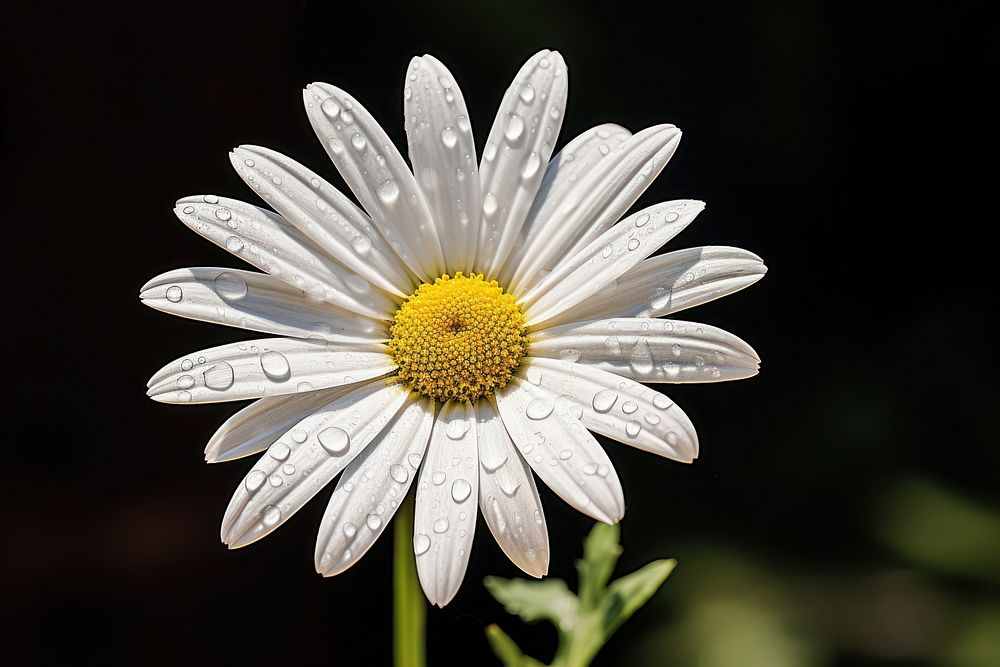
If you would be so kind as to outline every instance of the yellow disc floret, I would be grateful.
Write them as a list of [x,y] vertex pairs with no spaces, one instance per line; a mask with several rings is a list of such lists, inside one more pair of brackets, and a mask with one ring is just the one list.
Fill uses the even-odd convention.
[[399,368],[398,377],[416,392],[440,400],[476,400],[505,386],[527,352],[527,333],[524,326],[524,316],[512,295],[505,293],[496,281],[486,281],[482,274],[464,275],[460,271],[453,277],[446,274],[430,283],[423,283],[404,301],[393,318],[388,344],[389,353]]

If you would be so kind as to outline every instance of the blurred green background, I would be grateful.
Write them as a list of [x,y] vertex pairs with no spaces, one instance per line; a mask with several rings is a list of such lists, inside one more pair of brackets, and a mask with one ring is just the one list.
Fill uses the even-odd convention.
[[[689,467],[606,442],[627,494],[619,575],[663,556],[680,563],[659,593],[611,640],[596,665],[1000,665],[1000,460],[995,263],[986,234],[995,224],[997,29],[985,3],[756,2],[736,3],[425,2],[353,4],[308,1],[283,3],[22,6],[3,21],[3,131],[9,228],[28,238],[9,243],[13,379],[15,384],[2,557],[3,627],[16,638],[17,662],[74,664],[291,663],[362,665],[389,663],[390,543],[383,539],[354,570],[328,581],[313,574],[312,551],[325,493],[268,540],[228,553],[216,537],[222,511],[251,462],[205,466],[203,444],[234,405],[185,408],[156,405],[144,397],[145,379],[170,358],[239,338],[240,334],[143,310],[136,295],[145,279],[176,266],[233,265],[229,256],[182,228],[170,212],[176,197],[208,191],[254,200],[227,164],[231,146],[253,142],[283,151],[338,182],[301,109],[299,89],[311,80],[331,81],[361,99],[399,145],[405,145],[400,114],[403,70],[412,55],[431,51],[448,64],[463,90],[481,149],[502,93],[520,64],[539,47],[558,48],[570,66],[570,99],[559,144],[599,122],[616,121],[632,130],[671,121],[686,132],[679,152],[638,205],[681,196],[704,199],[709,208],[669,249],[707,244],[740,246],[761,254],[771,271],[745,292],[678,316],[727,328],[752,344],[764,361],[759,377],[738,383],[663,388],[690,414],[699,430],[703,455]],[[554,632],[509,618],[480,584],[485,575],[517,576],[481,523],[466,581],[454,603],[430,614],[430,665],[494,664],[482,628],[497,621],[530,653],[547,660],[555,646]],[[589,522],[543,490],[552,543],[552,575],[569,579]]]

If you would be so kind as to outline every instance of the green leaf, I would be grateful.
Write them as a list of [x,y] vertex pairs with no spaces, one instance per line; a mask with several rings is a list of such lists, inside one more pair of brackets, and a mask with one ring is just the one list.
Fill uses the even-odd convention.
[[[672,560],[659,560],[607,585],[622,550],[619,544],[619,529],[617,525],[596,524],[585,541],[583,558],[576,562],[580,585],[579,596],[572,594],[562,580],[550,579],[542,581],[488,577],[484,583],[493,596],[505,606],[506,610],[527,622],[546,620],[554,624],[558,633],[559,645],[550,667],[586,667],[615,631],[656,592],[677,564]],[[492,625],[486,629],[487,637],[494,651],[505,667],[545,667],[542,663],[523,654],[511,638],[496,626]]]
[[601,593],[610,577],[622,551],[619,541],[619,526],[599,523],[593,527],[584,544],[584,557],[576,563],[579,579],[579,595],[582,605],[589,609],[596,607]]
[[485,628],[488,641],[497,657],[505,667],[543,667],[542,663],[530,657],[523,654],[515,642],[500,628],[494,623]]
[[634,572],[615,581],[609,586],[602,604],[602,613],[604,632],[606,639],[638,609],[657,591],[676,566],[676,560],[671,559],[655,561]]
[[484,584],[490,592],[505,608],[510,613],[517,615],[526,622],[535,622],[541,620],[550,620],[558,627],[564,625],[568,619],[572,620],[576,616],[577,599],[567,588],[564,580],[550,579],[539,581],[532,581],[520,579],[504,579],[496,577],[486,577]]

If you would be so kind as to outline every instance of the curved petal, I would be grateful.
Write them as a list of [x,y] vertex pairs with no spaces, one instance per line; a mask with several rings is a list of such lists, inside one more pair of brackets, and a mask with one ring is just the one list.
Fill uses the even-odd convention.
[[325,341],[279,338],[268,338],[228,344],[194,353],[167,364],[149,379],[148,395],[156,401],[168,403],[205,403],[248,399],[295,393],[343,385],[384,375],[394,369],[395,365],[381,343],[330,343]]
[[333,258],[377,287],[401,297],[410,293],[415,283],[396,254],[373,226],[370,218],[338,190],[314,173],[288,157],[263,147],[244,145],[230,152],[231,163],[241,178],[287,221]]
[[233,269],[196,267],[170,271],[153,278],[141,288],[140,298],[145,305],[170,314],[192,319],[281,336],[322,338],[330,341],[377,342],[387,339],[386,323],[350,312],[311,297],[302,291],[266,274]]
[[717,327],[684,321],[638,318],[617,318],[562,325],[530,334],[530,348],[532,356],[562,359],[597,368],[640,382],[710,382],[743,379],[757,374],[760,360],[752,348],[741,339]]
[[500,275],[501,284],[513,286],[511,277],[519,271],[527,249],[538,235],[538,220],[547,220],[568,199],[572,199],[578,181],[593,169],[596,163],[605,158],[632,135],[630,131],[616,124],[606,123],[594,127],[573,138],[548,164],[537,194],[513,249],[505,262]]
[[388,319],[397,306],[389,297],[333,260],[327,258],[321,250],[277,215],[249,204],[212,195],[179,199],[173,211],[183,223],[197,233],[251,264],[294,287],[353,312],[377,319]]
[[320,525],[315,554],[316,571],[324,576],[332,576],[347,570],[361,558],[385,530],[408,491],[415,477],[429,439],[434,421],[434,407],[429,400],[412,393],[406,404],[384,430],[379,439],[368,446],[347,468],[339,480]]
[[611,228],[589,244],[575,256],[543,279],[522,299],[528,306],[525,313],[526,326],[537,328],[548,320],[605,288],[620,276],[654,252],[685,228],[704,207],[703,201],[680,200],[656,204],[636,213]]
[[422,587],[430,603],[443,607],[455,596],[464,577],[473,541],[478,507],[478,458],[477,431],[473,426],[475,415],[471,402],[459,403],[449,401],[442,407],[434,426],[424,463],[420,471],[414,518],[414,546],[418,576]]
[[221,529],[222,541],[233,549],[245,546],[265,536],[284,523],[360,453],[383,429],[405,403],[408,393],[406,389],[389,381],[376,381],[365,385],[329,403],[301,421],[287,434],[274,443],[237,488],[224,516]]
[[674,313],[709,302],[755,284],[768,270],[759,256],[742,249],[718,246],[709,246],[675,251],[644,260],[621,276],[616,282],[605,289],[591,295],[584,301],[548,321],[547,326],[612,317],[657,317]]
[[498,409],[508,433],[534,472],[558,495],[573,507],[597,520],[607,523],[617,523],[624,514],[624,499],[621,485],[613,466],[606,453],[575,415],[566,410],[555,410],[555,402],[550,393],[516,376],[505,388],[496,394]]
[[586,428],[628,445],[677,461],[691,463],[698,455],[698,440],[694,426],[685,413],[671,400],[657,391],[600,369],[560,360],[534,357],[525,360],[521,373],[529,382],[548,392],[553,399],[556,413],[570,416],[581,421]]
[[546,272],[557,268],[560,263],[571,258],[623,216],[661,171],[672,156],[681,138],[681,131],[672,125],[660,125],[646,129],[627,139],[604,159],[598,161],[574,183],[575,187],[565,195],[558,205],[548,207],[533,222],[534,233],[526,240],[525,252],[512,281],[512,290],[519,294]]
[[404,124],[407,134],[409,155],[413,170],[437,227],[448,272],[472,270],[476,252],[481,214],[480,183],[474,138],[464,98],[454,78],[444,65],[432,55],[412,58],[404,89]]
[[337,168],[388,243],[405,263],[423,282],[441,275],[445,269],[439,238],[428,207],[414,177],[399,152],[384,131],[365,108],[344,91],[325,83],[313,83],[304,90],[303,94],[308,116],[315,132]]
[[205,449],[205,456],[208,463],[227,462],[263,451],[304,418],[337,398],[357,389],[357,384],[351,384],[328,389],[258,399],[233,415],[221,425],[209,441]]
[[560,130],[568,92],[568,77],[565,64],[559,53],[542,50],[530,58],[518,73],[503,98],[485,148],[480,168],[483,220],[476,261],[477,270],[494,278],[513,247],[537,192]]
[[476,403],[480,464],[479,505],[488,526],[500,547],[512,562],[532,577],[542,577],[547,573],[549,561],[549,542],[543,509],[530,469],[515,447],[492,403],[483,398]]

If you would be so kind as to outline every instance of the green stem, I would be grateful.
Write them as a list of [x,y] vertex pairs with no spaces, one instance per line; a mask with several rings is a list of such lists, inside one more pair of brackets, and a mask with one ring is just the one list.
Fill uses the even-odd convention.
[[394,520],[394,620],[393,624],[394,648],[394,667],[426,667],[425,635],[426,615],[426,603],[417,576],[415,560],[412,544],[414,502],[412,495],[405,499]]

